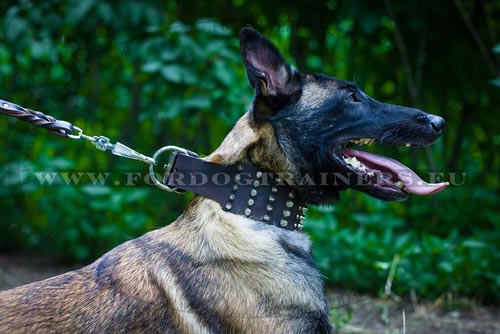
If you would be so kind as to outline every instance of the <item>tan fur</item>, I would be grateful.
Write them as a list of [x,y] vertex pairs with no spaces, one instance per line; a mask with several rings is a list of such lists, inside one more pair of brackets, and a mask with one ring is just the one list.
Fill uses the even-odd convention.
[[[320,278],[310,274],[307,269],[281,246],[283,238],[300,252],[310,252],[310,244],[305,234],[268,227],[252,220],[223,211],[218,203],[200,196],[195,196],[184,213],[172,224],[120,245],[87,267],[45,280],[0,293],[0,333],[216,333],[219,325],[227,329],[224,333],[283,333],[298,332],[304,325],[302,319],[295,319],[293,306],[300,305],[309,310],[324,310],[325,306]],[[217,150],[205,159],[222,164],[250,160],[278,172],[294,172],[278,145],[270,125],[256,126],[247,113],[239,121]]]
[[298,176],[298,172],[294,167],[293,162],[287,160],[280,147],[275,135],[273,127],[270,123],[255,124],[251,118],[251,114],[248,112],[240,118],[232,130],[226,137],[216,151],[206,157],[206,160],[216,163],[227,165],[242,161],[258,164],[264,168],[272,171],[277,174]]

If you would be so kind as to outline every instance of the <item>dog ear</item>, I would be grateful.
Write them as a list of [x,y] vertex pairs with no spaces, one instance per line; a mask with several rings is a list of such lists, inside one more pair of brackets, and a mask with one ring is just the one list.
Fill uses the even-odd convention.
[[262,35],[254,29],[246,27],[241,30],[239,35],[240,39],[240,48],[248,79],[256,94],[254,99],[253,112],[256,121],[262,121],[277,114],[283,107],[292,102],[293,98],[300,89],[297,83],[299,81],[298,74],[285,60],[278,49],[268,40]]

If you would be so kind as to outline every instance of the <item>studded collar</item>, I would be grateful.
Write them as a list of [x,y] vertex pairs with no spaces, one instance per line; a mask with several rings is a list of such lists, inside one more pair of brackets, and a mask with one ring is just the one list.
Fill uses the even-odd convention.
[[240,215],[272,225],[291,230],[302,229],[302,222],[305,218],[307,208],[297,192],[276,174],[250,164],[239,163],[227,166],[216,164],[202,160],[194,154],[190,154],[186,152],[173,152],[167,167],[162,183],[178,192],[189,191],[203,195],[219,202],[224,211]]

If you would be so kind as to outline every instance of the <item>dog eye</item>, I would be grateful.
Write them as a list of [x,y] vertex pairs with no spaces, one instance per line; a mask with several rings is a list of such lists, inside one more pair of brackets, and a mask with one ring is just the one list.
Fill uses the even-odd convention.
[[351,102],[359,102],[358,98],[357,100],[353,93],[349,94],[345,99],[346,101]]

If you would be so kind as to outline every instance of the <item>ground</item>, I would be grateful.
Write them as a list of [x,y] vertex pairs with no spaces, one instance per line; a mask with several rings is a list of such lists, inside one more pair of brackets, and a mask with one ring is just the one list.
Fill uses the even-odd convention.
[[[335,333],[394,334],[398,333],[417,334],[437,333],[450,334],[500,334],[500,308],[480,306],[469,300],[458,300],[452,310],[444,306],[444,300],[450,300],[449,296],[433,302],[395,302],[394,300],[329,289],[328,296],[332,308],[331,313],[332,322],[336,327]],[[46,257],[31,255],[10,255],[0,254],[0,291],[62,273],[76,268],[62,264],[56,260]],[[403,326],[403,309],[405,313],[405,323]]]
[[[480,306],[469,300],[463,299],[458,301],[451,311],[445,306],[444,297],[433,302],[422,302],[414,304],[410,302],[396,302],[390,299],[380,298],[343,291],[328,291],[328,296],[332,305],[331,316],[333,324],[338,324],[340,328],[334,333],[357,333],[372,334],[379,333],[394,334],[398,333],[417,334],[437,333],[448,334],[500,334],[500,308]],[[405,314],[405,324],[403,327],[403,309]]]

